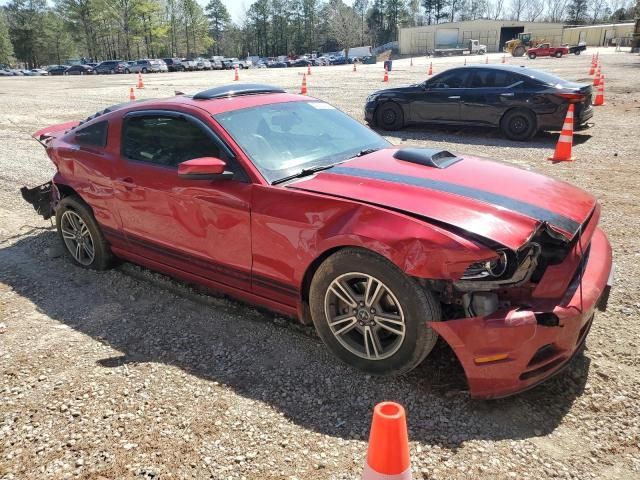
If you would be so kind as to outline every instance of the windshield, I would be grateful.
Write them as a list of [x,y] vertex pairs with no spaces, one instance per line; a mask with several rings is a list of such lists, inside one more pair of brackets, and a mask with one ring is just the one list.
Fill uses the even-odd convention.
[[222,113],[215,116],[216,120],[224,127],[250,158],[266,179],[271,183],[298,173],[306,169],[333,165],[352,157],[365,150],[385,148],[391,144],[376,133],[330,105],[319,101],[305,102],[304,101],[266,105]]

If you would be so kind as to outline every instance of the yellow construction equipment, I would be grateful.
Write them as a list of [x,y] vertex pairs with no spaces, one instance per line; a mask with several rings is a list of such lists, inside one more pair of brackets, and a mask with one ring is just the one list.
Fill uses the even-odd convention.
[[532,39],[532,35],[529,31],[524,33],[519,33],[517,38],[510,40],[506,42],[504,48],[504,52],[509,53],[515,57],[520,57],[524,55],[529,48],[536,48],[539,44],[544,42],[544,39]]

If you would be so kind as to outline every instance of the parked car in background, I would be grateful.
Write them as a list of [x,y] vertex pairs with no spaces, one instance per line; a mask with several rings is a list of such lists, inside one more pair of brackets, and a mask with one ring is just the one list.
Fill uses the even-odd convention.
[[[97,73],[94,68],[86,65],[73,65],[65,70],[64,75],[91,75]],[[117,73],[123,73],[122,71]]]
[[189,71],[193,71],[197,70],[197,62],[193,59],[182,58],[181,63],[185,66],[185,70]]
[[569,48],[564,46],[558,47],[552,47],[550,43],[543,43],[533,48],[528,49],[526,53],[530,59],[534,59],[538,57],[552,56],[560,59],[563,55],[567,55],[569,52]]
[[135,64],[128,67],[131,73],[144,73],[142,74],[151,73],[157,73],[161,71],[161,66],[159,62],[155,60],[147,59],[136,60]]
[[349,63],[349,59],[347,57],[343,56],[336,56],[332,58],[331,57],[330,64],[333,65],[342,65],[347,64]]
[[267,64],[268,69],[269,68],[287,68],[289,67],[289,63],[285,61],[274,61]]
[[30,76],[48,76],[49,74],[47,70],[39,68],[35,68],[30,70]]
[[214,70],[222,70],[224,67],[222,62],[223,58],[222,56],[213,56],[210,61],[212,66],[213,71]]
[[110,60],[101,62],[95,69],[96,74],[124,74],[128,68],[130,70],[129,65],[125,62],[121,60]]
[[211,62],[207,59],[199,57],[199,58],[194,59],[197,63],[198,70],[211,70],[212,68]]
[[572,82],[545,72],[518,66],[502,65],[474,65],[447,70],[419,84],[382,90],[373,93],[366,99],[364,120],[385,130],[398,130],[410,124],[467,125],[499,128],[508,139],[523,141],[529,139],[541,130],[561,130],[569,104],[575,104],[574,123],[580,129],[593,115],[593,108],[591,103],[592,85]]
[[160,73],[165,73],[169,71],[168,69],[168,65],[165,63],[163,59],[153,59],[152,62],[153,65],[157,65],[159,68]]
[[49,74],[49,75],[53,76],[64,75],[64,72],[67,70],[68,66],[64,65],[55,65],[53,66],[49,66],[47,70]]
[[309,60],[305,58],[300,58],[292,62],[294,63],[290,66],[297,67],[307,67],[313,64],[312,63],[310,60]]
[[[179,98],[154,99],[111,106],[82,121],[49,126],[34,133],[55,165],[55,177],[43,186],[22,189],[23,196],[45,218],[55,217],[59,243],[69,261],[80,268],[106,270],[119,258],[207,287],[314,325],[325,346],[340,360],[371,375],[402,375],[417,367],[431,353],[439,338],[453,349],[467,378],[471,398],[498,398],[524,391],[560,372],[582,350],[597,311],[606,309],[612,282],[612,251],[607,237],[599,227],[602,207],[594,196],[570,184],[501,162],[433,148],[395,146],[361,123],[322,101],[265,85],[231,84]],[[425,364],[419,375],[442,375],[441,365]],[[542,391],[539,398],[565,394],[561,385]]]
[[185,71],[185,66],[179,58],[167,58],[163,59],[168,68],[168,71],[172,72]]

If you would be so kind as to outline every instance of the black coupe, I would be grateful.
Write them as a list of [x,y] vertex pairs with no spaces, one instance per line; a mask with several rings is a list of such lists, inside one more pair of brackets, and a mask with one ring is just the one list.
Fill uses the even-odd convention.
[[419,84],[376,91],[368,97],[365,106],[365,120],[385,130],[398,130],[409,124],[428,124],[485,126],[498,128],[511,140],[528,140],[541,130],[560,130],[570,102],[575,104],[574,123],[579,129],[594,115],[591,103],[592,89],[591,85],[571,82],[545,72],[524,67],[504,65],[474,65],[447,70]]

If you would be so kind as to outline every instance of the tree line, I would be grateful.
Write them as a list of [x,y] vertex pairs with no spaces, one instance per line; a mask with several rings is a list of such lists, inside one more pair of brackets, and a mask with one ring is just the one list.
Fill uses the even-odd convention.
[[242,57],[249,55],[271,56],[332,51],[359,45],[380,45],[397,39],[399,28],[462,20],[493,19],[563,22],[574,25],[630,20],[640,11],[640,0],[354,0],[350,6],[342,0],[258,0],[252,3],[237,22],[233,21],[222,0],[211,0],[203,7],[195,0],[55,0],[50,4],[45,0],[11,0],[6,6],[0,8],[0,64],[24,63],[30,67],[47,64],[60,64],[71,58],[84,58],[93,60],[204,56],[219,55]]

